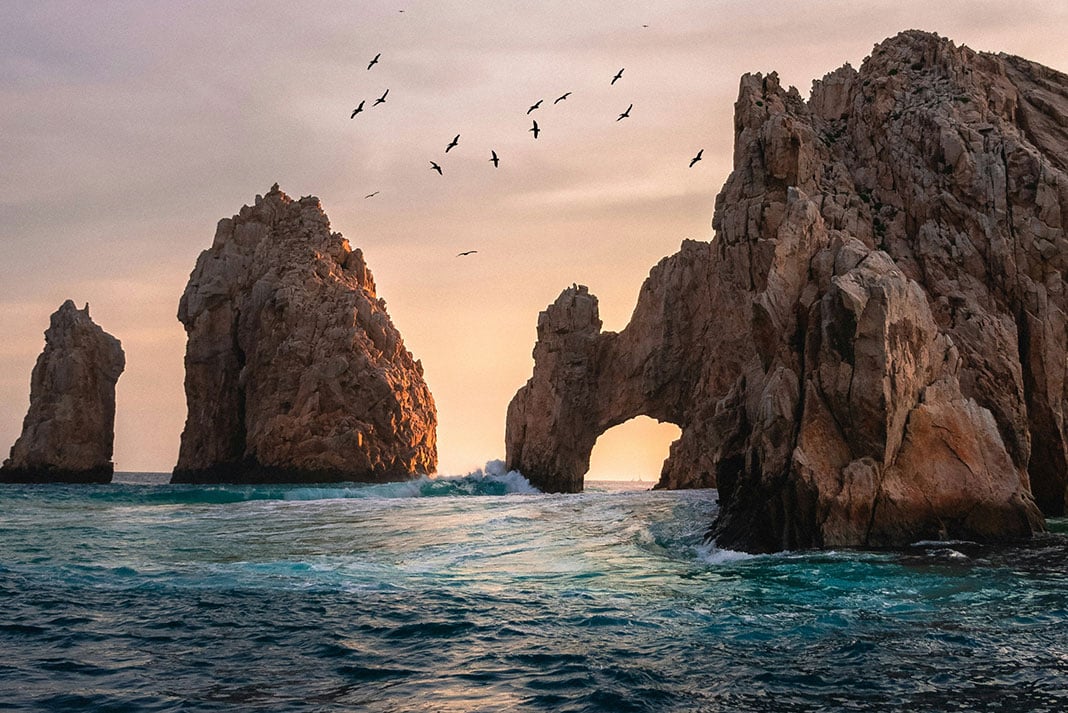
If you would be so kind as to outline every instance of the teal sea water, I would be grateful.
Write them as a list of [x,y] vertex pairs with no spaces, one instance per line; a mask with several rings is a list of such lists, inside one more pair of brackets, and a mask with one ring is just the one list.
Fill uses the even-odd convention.
[[162,475],[120,474],[111,486],[5,486],[0,493],[0,710],[68,711],[1066,711],[1068,698],[1068,521],[1053,521],[1054,534],[1027,545],[989,548],[963,543],[918,545],[900,552],[808,552],[752,557],[704,546],[701,536],[716,512],[716,491],[643,492],[636,483],[591,483],[584,495],[541,495],[516,475],[479,475],[376,486],[212,487],[162,485]]

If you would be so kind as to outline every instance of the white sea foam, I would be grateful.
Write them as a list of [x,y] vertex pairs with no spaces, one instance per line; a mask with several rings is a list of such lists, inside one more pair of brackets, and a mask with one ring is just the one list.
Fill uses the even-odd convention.
[[700,545],[696,549],[698,559],[706,563],[716,565],[752,559],[758,556],[748,553],[720,548],[716,546],[714,541]]
[[965,546],[974,546],[978,544],[974,541],[962,540],[920,540],[910,544],[910,547],[930,547]]
[[498,459],[488,461],[483,468],[472,472],[459,478],[475,480],[487,480],[491,482],[498,482],[504,484],[508,493],[519,494],[541,494],[540,490],[534,486],[517,470],[507,470],[505,462]]

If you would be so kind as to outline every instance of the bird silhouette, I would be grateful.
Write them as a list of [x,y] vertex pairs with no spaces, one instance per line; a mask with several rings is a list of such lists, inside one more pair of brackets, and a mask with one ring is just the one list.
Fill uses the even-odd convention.
[[553,103],[554,105],[568,98],[572,92],[569,91],[564,94],[556,99],[555,99]]
[[370,62],[367,67],[367,70],[370,70],[374,65],[378,63],[381,53],[379,53],[375,55],[375,56]]
[[373,106],[377,106],[378,104],[385,103],[386,97],[389,93],[389,89],[387,89],[382,96],[375,100]]
[[453,148],[457,146],[460,135],[456,135],[452,141],[448,145],[445,150],[445,153],[447,153]]
[[469,251],[464,251],[457,254],[456,257],[465,256],[476,253],[479,251],[477,250],[467,250]]
[[533,119],[533,127],[527,131],[533,132],[535,140],[536,140],[540,132],[537,122]]
[[621,68],[612,79],[610,83],[612,86],[619,79],[620,79],[624,71],[624,68]]
[[365,196],[365,199],[368,199],[375,196],[376,195],[381,191],[376,191]]
[[433,161],[430,161],[431,167],[431,169],[436,171],[440,174],[438,175],[443,175],[442,169],[440,165]]
[[494,164],[495,168],[499,168],[499,158],[495,151],[491,150],[492,157],[488,160]]
[[625,118],[629,118],[630,112],[634,104],[630,104],[625,112],[621,113],[617,119],[617,121],[621,120]]
[[364,108],[365,100],[361,100],[360,104],[354,109],[349,119],[355,118],[358,113],[362,112]]
[[528,116],[534,110],[539,108],[543,101],[542,99],[539,99],[534,105],[530,106],[530,107],[526,113],[527,113]]
[[696,162],[702,160],[703,148],[696,154],[696,156],[691,159],[689,163],[689,167],[692,168]]

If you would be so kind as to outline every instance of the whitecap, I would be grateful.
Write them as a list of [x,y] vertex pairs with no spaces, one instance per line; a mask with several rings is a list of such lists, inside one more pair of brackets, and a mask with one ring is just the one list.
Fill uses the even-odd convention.
[[714,541],[701,545],[695,548],[699,560],[709,564],[717,565],[752,559],[758,556],[750,553],[718,548]]

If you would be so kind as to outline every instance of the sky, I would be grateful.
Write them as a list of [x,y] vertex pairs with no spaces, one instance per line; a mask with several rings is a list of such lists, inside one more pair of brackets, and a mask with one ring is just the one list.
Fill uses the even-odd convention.
[[[27,408],[30,376],[50,315],[66,299],[89,304],[93,320],[122,341],[128,365],[117,386],[115,465],[121,471],[170,471],[185,418],[183,383],[184,331],[176,318],[177,304],[198,254],[211,245],[216,224],[277,182],[290,196],[318,195],[333,227],[362,249],[405,345],[421,360],[438,408],[439,473],[463,474],[503,455],[506,405],[531,374],[537,316],[567,285],[585,283],[598,298],[606,330],[625,327],[648,269],[687,239],[710,240],[714,198],[731,169],[734,102],[742,73],[775,71],[807,97],[811,82],[847,62],[858,66],[876,43],[905,29],[931,30],[977,50],[1013,53],[1068,72],[1068,2],[848,1],[658,0],[650,3],[583,0],[515,1],[185,2],[4,0],[0,13],[0,454],[14,444]],[[589,477],[655,480],[678,427],[640,418],[609,431],[596,444]],[[543,132],[535,141],[528,130],[534,118]],[[446,157],[444,147],[458,133],[461,141]],[[491,149],[501,157],[499,169],[489,163]],[[366,111],[348,118],[361,99]],[[388,88],[387,102],[370,106]],[[704,160],[687,167],[700,148]]]

